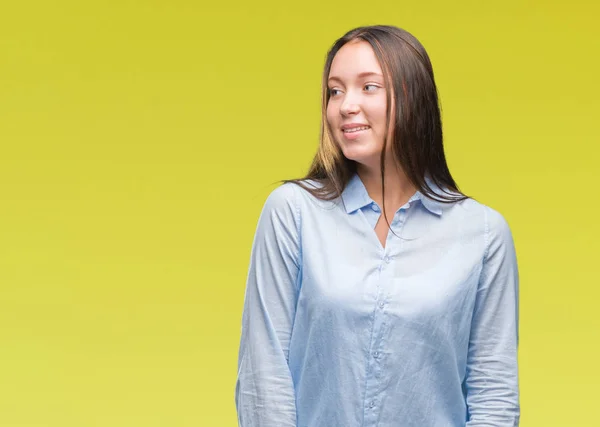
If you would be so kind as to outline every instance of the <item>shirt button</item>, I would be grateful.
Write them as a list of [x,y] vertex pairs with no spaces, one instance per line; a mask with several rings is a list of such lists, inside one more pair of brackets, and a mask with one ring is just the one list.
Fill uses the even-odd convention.
[[387,256],[384,258],[384,259],[386,263],[390,263],[391,261],[391,257]]
[[377,351],[376,350],[373,354],[374,357],[377,358],[379,357],[380,353]]
[[384,307],[384,302],[382,301],[380,302],[379,303],[379,307],[382,308]]
[[375,402],[373,401],[372,400],[369,404],[369,407],[372,408],[375,406]]
[[379,212],[380,210],[378,206],[374,203],[371,206],[372,210],[375,212]]

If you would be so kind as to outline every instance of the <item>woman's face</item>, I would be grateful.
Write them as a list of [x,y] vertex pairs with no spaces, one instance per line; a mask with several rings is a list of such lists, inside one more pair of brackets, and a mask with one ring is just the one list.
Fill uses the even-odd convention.
[[[326,116],[335,140],[346,157],[369,167],[378,168],[386,130],[386,90],[381,68],[371,47],[366,41],[354,41],[346,44],[338,51],[332,63],[328,81],[328,86],[330,97],[327,107]],[[393,144],[388,143],[388,152]],[[362,130],[351,131],[353,128]]]

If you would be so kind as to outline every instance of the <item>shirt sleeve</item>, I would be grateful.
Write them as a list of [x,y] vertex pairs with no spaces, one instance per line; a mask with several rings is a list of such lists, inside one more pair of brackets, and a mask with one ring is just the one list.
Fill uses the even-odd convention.
[[286,183],[272,191],[265,203],[259,218],[250,256],[250,263],[245,292],[238,362],[238,371],[235,389],[235,401],[240,427],[296,427],[296,415],[295,392],[288,363],[289,345],[296,308],[298,281],[300,268],[299,215],[294,184]]
[[517,352],[518,342],[518,320],[519,282],[517,261],[513,239],[509,226],[501,214],[486,206],[486,224],[487,248],[484,258],[482,272],[478,286],[470,336],[465,383],[466,387],[466,399],[469,415],[466,427],[515,427],[519,426],[520,412]]

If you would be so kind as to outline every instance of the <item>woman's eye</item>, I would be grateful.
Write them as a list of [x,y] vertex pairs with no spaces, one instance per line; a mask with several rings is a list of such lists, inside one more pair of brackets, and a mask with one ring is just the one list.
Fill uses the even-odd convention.
[[369,87],[369,86],[374,88],[376,89],[379,87],[377,86],[372,84],[369,84],[365,85],[365,88]]
[[335,92],[339,90],[338,89],[329,89],[330,95],[333,96],[337,93]]

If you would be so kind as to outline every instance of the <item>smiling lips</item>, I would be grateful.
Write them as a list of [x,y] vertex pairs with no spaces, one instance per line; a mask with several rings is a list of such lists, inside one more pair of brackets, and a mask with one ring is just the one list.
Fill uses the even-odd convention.
[[349,140],[353,140],[358,138],[367,132],[371,127],[367,125],[352,125],[346,125],[342,127],[342,131],[345,139]]
[[369,129],[371,127],[367,126],[359,126],[350,128],[347,129],[343,129],[343,132],[346,133],[351,133]]
[[363,123],[360,123],[355,122],[351,123],[348,123],[341,126],[341,130],[344,131],[362,127],[369,127],[369,126]]

